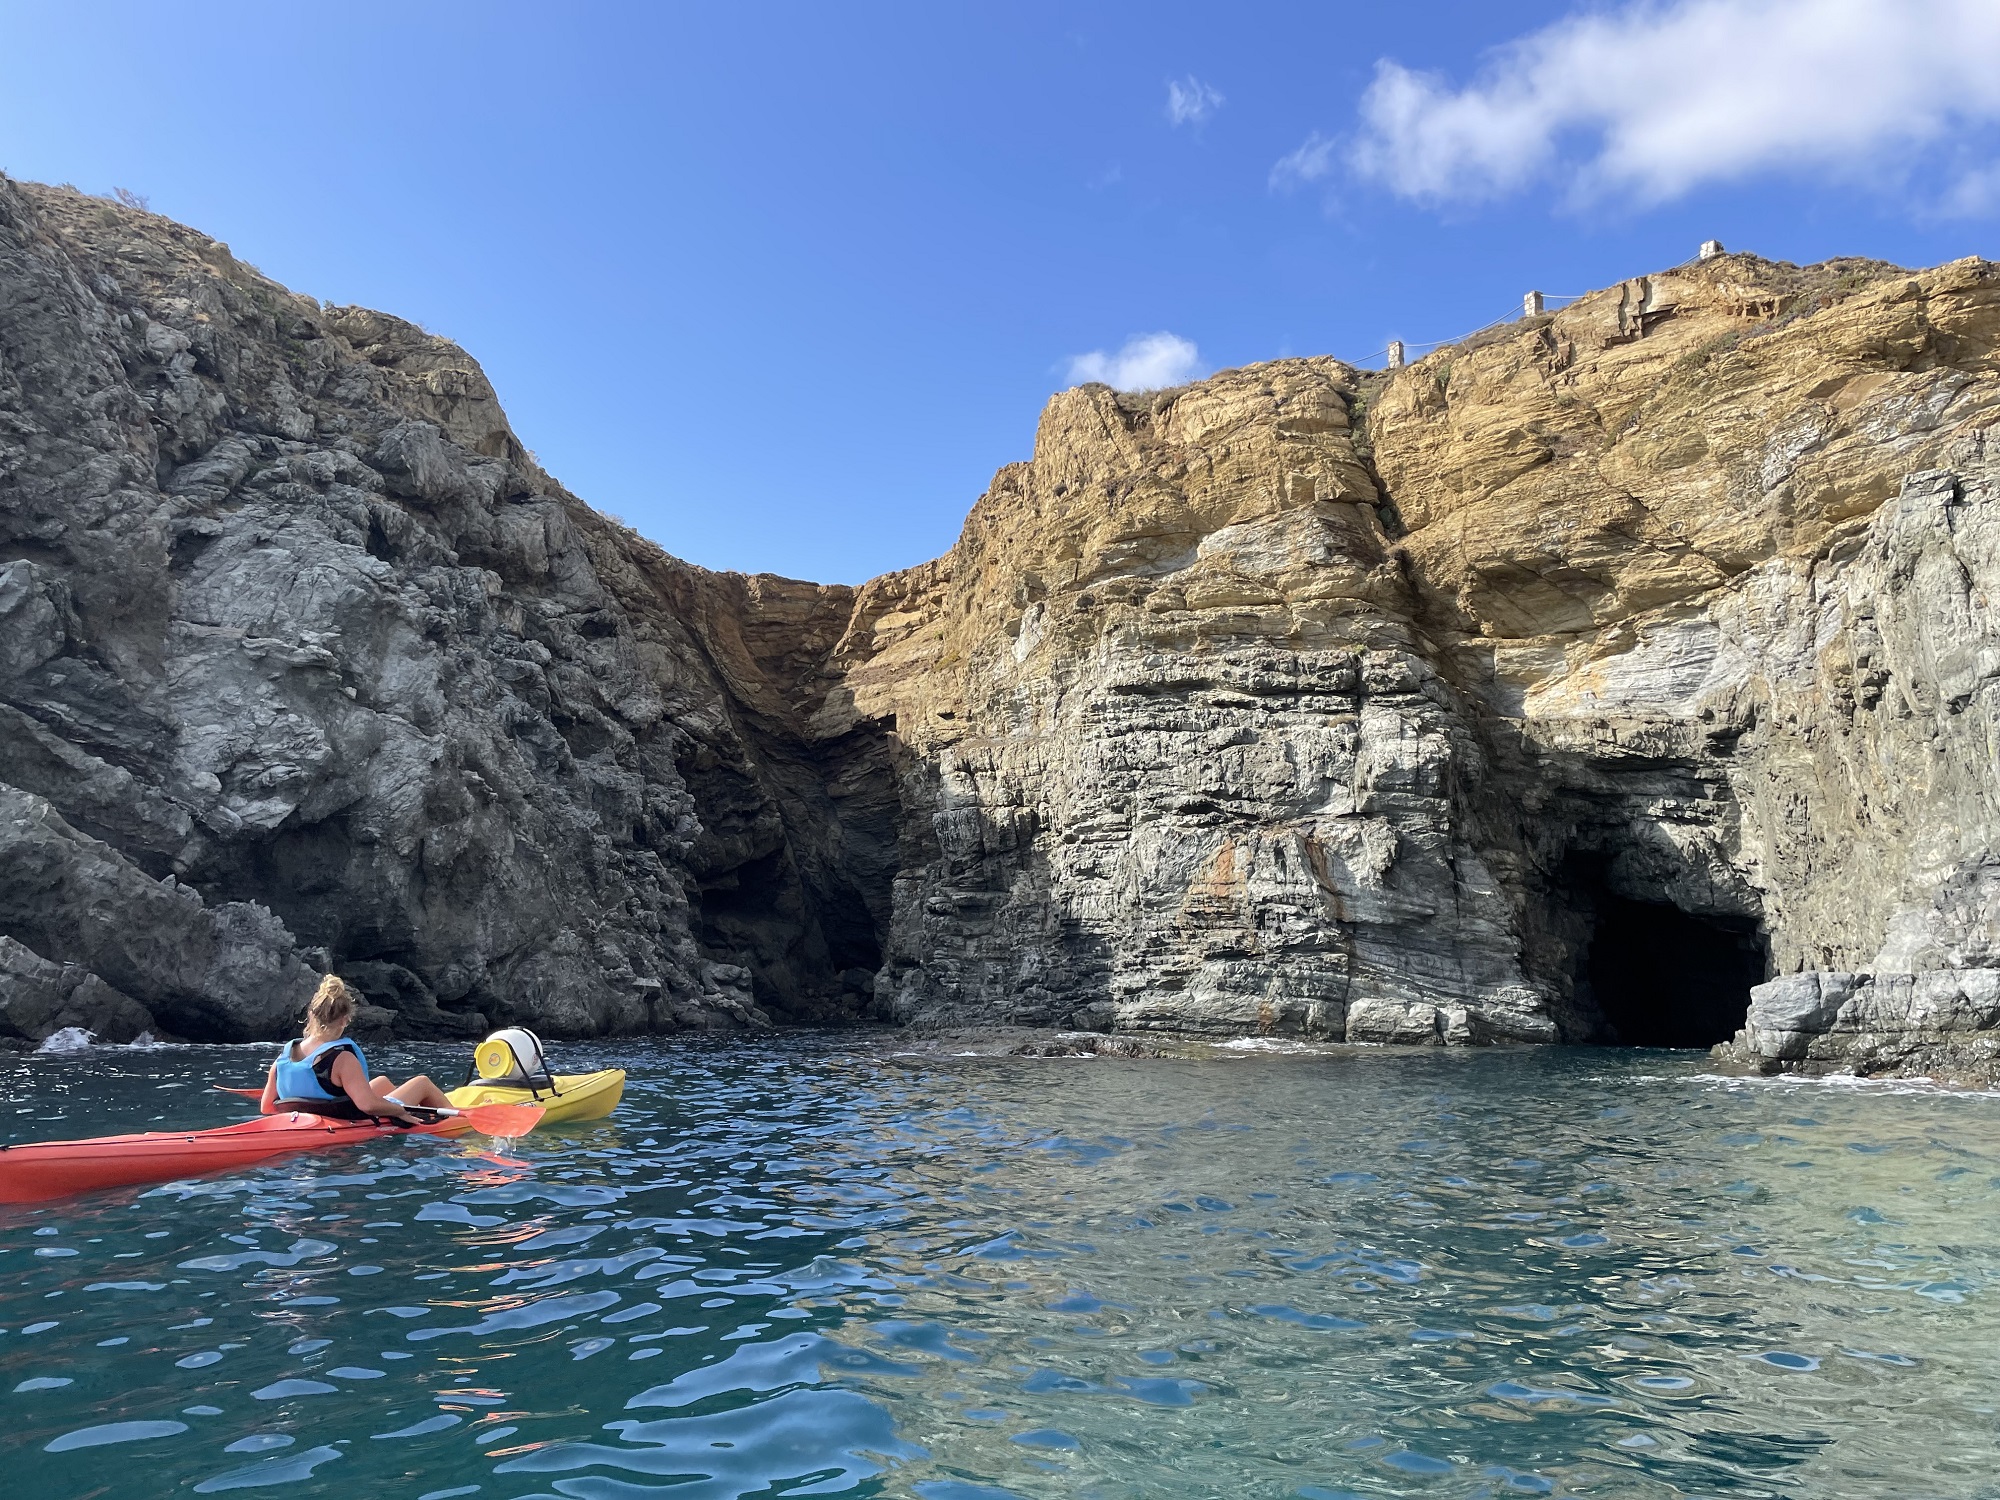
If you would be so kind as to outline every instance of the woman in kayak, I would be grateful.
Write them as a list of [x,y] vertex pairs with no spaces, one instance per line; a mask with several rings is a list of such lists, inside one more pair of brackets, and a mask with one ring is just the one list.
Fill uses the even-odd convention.
[[393,1089],[387,1076],[370,1076],[360,1045],[343,1036],[355,1010],[355,994],[339,977],[329,974],[322,980],[307,1009],[305,1036],[286,1045],[270,1068],[262,1097],[263,1112],[301,1111],[338,1119],[360,1119],[375,1115],[417,1124],[409,1108],[449,1108],[449,1098],[427,1076],[419,1075]]

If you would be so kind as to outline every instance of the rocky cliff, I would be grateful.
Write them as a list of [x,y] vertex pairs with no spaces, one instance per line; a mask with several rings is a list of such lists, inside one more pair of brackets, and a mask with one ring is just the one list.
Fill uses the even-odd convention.
[[32,1037],[74,1021],[119,1037],[148,1027],[195,1039],[274,1035],[288,1028],[318,969],[335,964],[370,996],[369,1027],[451,1036],[514,1017],[566,1034],[851,1015],[878,965],[869,904],[895,837],[881,733],[799,737],[797,690],[844,628],[852,590],[711,575],[677,562],[562,491],[516,441],[482,372],[461,350],[400,320],[289,294],[195,231],[68,191],[0,182],[0,934],[0,1027]]
[[944,559],[852,590],[695,570],[586,508],[534,464],[465,353],[398,320],[291,295],[192,230],[63,190],[0,182],[0,1027],[33,1037],[63,1023],[212,1037],[274,1034],[321,966],[359,978],[377,1027],[444,1036],[519,1017],[561,1033],[856,1018],[1410,1041],[1724,1041],[1759,1066],[1991,1071],[2000,1000],[1995,583],[1999,269],[1975,260],[1915,274],[1865,261],[1800,268],[1730,255],[1638,279],[1381,374],[1320,359],[1278,361],[1143,397],[1083,386],[1051,400],[1029,462],[1003,469]]
[[1995,484],[1985,432],[1996,416],[2000,273],[1976,260],[1917,274],[1862,261],[1799,268],[1728,255],[1598,293],[1379,376],[1320,360],[1287,360],[1143,398],[1079,388],[1050,403],[1031,463],[1003,471],[945,560],[865,587],[835,665],[857,711],[896,718],[906,814],[882,992],[899,1015],[1223,1032],[1276,1029],[1374,1041],[1552,1039],[1706,1046],[1743,1029],[1736,1054],[1766,1066],[1991,1069],[1996,802]]

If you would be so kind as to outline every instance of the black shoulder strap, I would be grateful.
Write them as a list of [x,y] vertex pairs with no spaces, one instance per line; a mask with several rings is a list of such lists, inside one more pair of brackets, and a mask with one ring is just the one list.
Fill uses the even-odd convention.
[[350,1039],[342,1038],[326,1047],[316,1054],[312,1063],[313,1073],[327,1094],[338,1096],[343,1092],[332,1081],[332,1067],[337,1056],[343,1049],[360,1058],[359,1048]]

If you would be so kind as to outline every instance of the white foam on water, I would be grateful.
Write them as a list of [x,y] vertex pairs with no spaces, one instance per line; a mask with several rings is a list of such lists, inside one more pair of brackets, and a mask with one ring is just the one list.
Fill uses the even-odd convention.
[[2000,1098],[2000,1090],[1961,1087],[1927,1077],[1869,1078],[1850,1074],[1745,1076],[1703,1073],[1692,1075],[1695,1081],[1722,1084],[1729,1087],[1775,1087],[1779,1088],[1848,1090],[1893,1095]]
[[1318,1053],[1326,1049],[1319,1045],[1285,1038],[1255,1037],[1242,1037],[1215,1044],[1218,1050],[1271,1053],[1300,1054]]
[[2000,1090],[1964,1087],[1923,1076],[1885,1078],[1863,1077],[1850,1074],[1815,1075],[1783,1074],[1768,1075],[1696,1073],[1680,1075],[1596,1075],[1591,1081],[1601,1083],[1703,1083],[1731,1089],[1826,1090],[1847,1090],[1872,1094],[1933,1097],[2000,1098]]
[[[124,1050],[164,1050],[181,1044],[162,1041],[149,1030],[142,1031],[129,1043],[100,1043],[95,1033],[83,1027],[64,1027],[50,1034],[36,1049],[37,1055],[69,1055],[83,1052],[93,1047],[115,1047]],[[270,1045],[260,1042],[247,1045],[262,1047]]]

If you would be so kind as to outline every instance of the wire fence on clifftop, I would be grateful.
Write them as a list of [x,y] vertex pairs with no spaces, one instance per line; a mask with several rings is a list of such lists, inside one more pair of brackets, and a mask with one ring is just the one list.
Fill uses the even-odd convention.
[[[1589,294],[1539,294],[1530,292],[1518,311],[1512,311],[1457,337],[1428,342],[1394,340],[1359,360],[1342,361],[1358,369],[1383,368],[1373,362],[1401,348],[1404,362],[1421,358],[1436,349],[1467,341],[1481,334],[1531,316],[1557,311],[1574,303]],[[1724,246],[1711,240],[1694,256],[1666,269],[1670,272],[1725,254]],[[1540,306],[1531,312],[1527,303],[1539,295]]]
[[[1417,359],[1437,349],[1462,342],[1531,315],[1519,307],[1469,331],[1455,337],[1426,342],[1394,340],[1360,359],[1342,361],[1360,369],[1381,368],[1374,362],[1387,356],[1400,345],[1407,360]],[[1543,294],[1542,309],[1544,313],[1556,311],[1573,304],[1588,293],[1575,294]]]

